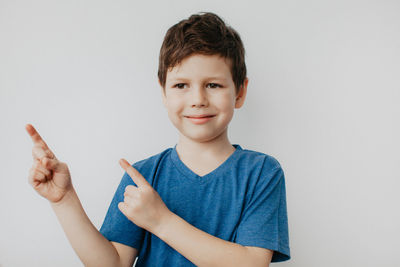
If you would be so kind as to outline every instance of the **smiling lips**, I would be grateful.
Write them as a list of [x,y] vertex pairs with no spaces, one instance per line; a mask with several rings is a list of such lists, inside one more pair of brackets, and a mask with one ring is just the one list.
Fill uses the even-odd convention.
[[215,115],[201,115],[199,116],[186,116],[189,120],[195,124],[202,124],[212,119]]

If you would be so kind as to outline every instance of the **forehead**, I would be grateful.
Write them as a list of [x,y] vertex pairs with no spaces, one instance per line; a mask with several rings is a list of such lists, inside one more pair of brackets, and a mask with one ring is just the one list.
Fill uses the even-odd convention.
[[188,57],[184,59],[177,65],[173,68],[167,71],[167,80],[186,79],[213,78],[227,79],[231,79],[230,65],[230,59],[224,58],[218,55],[206,55],[196,54]]

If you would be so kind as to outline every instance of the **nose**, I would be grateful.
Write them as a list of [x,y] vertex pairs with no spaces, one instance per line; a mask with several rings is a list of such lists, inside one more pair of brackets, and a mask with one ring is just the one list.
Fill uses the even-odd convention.
[[191,91],[192,91],[190,98],[191,105],[194,106],[204,106],[208,105],[208,97],[206,89],[200,86],[194,86]]

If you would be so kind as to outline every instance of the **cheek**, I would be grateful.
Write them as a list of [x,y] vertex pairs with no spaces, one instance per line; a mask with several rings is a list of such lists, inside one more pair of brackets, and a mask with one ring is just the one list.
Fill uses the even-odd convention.
[[184,106],[182,102],[177,99],[170,99],[167,104],[167,109],[170,116],[172,119],[172,117],[181,116],[183,115]]
[[233,100],[231,96],[228,96],[220,98],[215,102],[216,107],[218,107],[219,108],[221,112],[232,112],[233,108],[234,110],[235,105],[234,98]]

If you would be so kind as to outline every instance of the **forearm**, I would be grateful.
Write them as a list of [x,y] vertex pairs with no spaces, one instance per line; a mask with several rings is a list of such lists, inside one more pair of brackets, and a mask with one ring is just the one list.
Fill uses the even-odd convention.
[[94,226],[89,219],[83,208],[74,188],[70,193],[67,193],[63,199],[58,203],[50,203],[70,243],[82,262],[86,266],[119,266],[120,259],[118,253],[114,247]]
[[177,215],[171,212],[171,216],[157,229],[152,232],[169,245],[194,264],[200,267],[205,266],[209,267],[216,266],[220,267],[227,266],[257,266],[252,260],[248,251],[247,248],[239,244],[224,240],[209,234],[193,226]]

